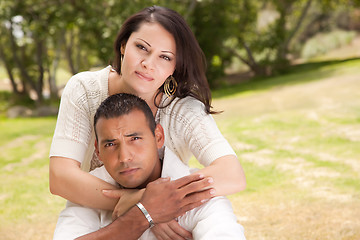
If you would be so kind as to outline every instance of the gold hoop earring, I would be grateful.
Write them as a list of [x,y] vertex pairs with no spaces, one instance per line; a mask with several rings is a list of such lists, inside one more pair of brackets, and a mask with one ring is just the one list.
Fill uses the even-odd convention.
[[164,83],[164,93],[166,94],[168,98],[170,98],[174,95],[175,91],[176,93],[177,83],[175,79],[171,74],[166,80]]

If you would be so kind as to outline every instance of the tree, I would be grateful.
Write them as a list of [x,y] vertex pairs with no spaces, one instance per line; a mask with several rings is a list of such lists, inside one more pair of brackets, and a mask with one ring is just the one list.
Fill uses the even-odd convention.
[[[244,13],[243,16],[237,16],[235,12],[231,13],[234,15],[234,34],[228,42],[225,48],[244,63],[257,75],[269,75],[289,65],[287,56],[289,52],[289,46],[302,25],[313,0],[294,1],[294,0],[263,1],[262,3],[245,0],[235,6],[236,11]],[[269,17],[270,20],[263,25],[259,24],[260,13],[267,11],[273,17]]]
[[[2,46],[0,50],[0,54],[12,84],[13,92],[16,94],[28,96],[33,93],[38,103],[43,102],[43,91],[45,75],[50,75],[50,68],[51,60],[48,56],[47,52],[53,47],[48,37],[57,8],[53,6],[54,2],[50,1],[45,2],[41,1],[30,1],[26,0],[22,1],[18,0],[14,1],[5,0],[1,2],[0,13],[1,27],[1,40]],[[20,78],[20,82],[16,82],[16,78]]]
[[[277,0],[257,1],[243,0],[241,1],[232,1],[232,7],[229,13],[232,17],[233,21],[229,22],[229,27],[233,30],[233,35],[225,42],[224,47],[230,53],[248,66],[251,71],[257,75],[269,75],[286,70],[290,63],[290,56],[296,56],[296,52],[307,39],[313,35],[309,34],[304,34],[326,16],[332,16],[339,5],[350,7],[354,5],[358,5],[360,1],[344,0]],[[266,14],[271,15],[265,24],[260,24],[261,17]],[[317,29],[313,32],[330,29],[329,23],[325,23],[325,28],[321,29]]]

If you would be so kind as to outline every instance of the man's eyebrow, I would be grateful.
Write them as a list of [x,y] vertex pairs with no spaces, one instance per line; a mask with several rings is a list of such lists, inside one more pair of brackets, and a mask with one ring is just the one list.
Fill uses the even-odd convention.
[[126,137],[133,137],[141,135],[141,133],[139,132],[133,132],[135,133],[125,134],[123,135]]
[[101,141],[102,144],[107,143],[113,142],[117,139],[105,139]]

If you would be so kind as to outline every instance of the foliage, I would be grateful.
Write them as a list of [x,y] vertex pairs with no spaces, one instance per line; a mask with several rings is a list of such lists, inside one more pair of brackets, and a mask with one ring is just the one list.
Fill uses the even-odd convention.
[[[234,57],[239,59],[248,66],[251,71],[258,75],[268,75],[281,71],[289,65],[289,56],[295,56],[300,52],[302,43],[319,31],[328,31],[333,22],[327,20],[341,11],[344,20],[348,11],[359,5],[359,1],[351,0],[298,0],[284,1],[274,0],[266,1],[232,0],[221,1],[217,0],[179,0],[175,1],[157,0],[105,0],[100,2],[96,0],[69,1],[65,0],[1,0],[0,5],[0,57],[8,74],[14,94],[19,95],[33,96],[39,104],[43,101],[43,89],[48,88],[53,98],[58,97],[56,73],[61,63],[72,74],[97,66],[109,64],[113,57],[113,42],[121,25],[127,17],[145,7],[156,4],[171,8],[183,15],[192,28],[207,58],[208,76],[211,85],[215,86],[218,78],[224,74],[224,70],[230,65]],[[342,26],[350,26],[345,22]]]
[[324,54],[331,50],[335,49],[348,44],[352,41],[355,36],[355,32],[349,32],[338,30],[327,33],[321,33],[310,39],[306,42],[302,50],[301,55],[304,58],[309,58]]

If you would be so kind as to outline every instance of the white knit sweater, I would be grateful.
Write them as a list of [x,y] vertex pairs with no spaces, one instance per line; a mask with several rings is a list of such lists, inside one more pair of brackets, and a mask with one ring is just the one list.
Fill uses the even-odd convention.
[[[74,75],[67,84],[63,92],[55,131],[50,151],[50,156],[59,156],[73,159],[80,162],[83,170],[88,171],[97,166],[94,151],[95,136],[93,126],[93,121],[94,115],[100,103],[108,97],[108,77],[112,66],[109,66],[101,70],[93,72],[84,72]],[[162,125],[165,133],[165,146],[169,148],[187,165],[192,153],[202,165],[207,166],[218,158],[227,155],[235,155],[235,153],[229,144],[220,132],[213,118],[210,114],[206,114],[203,103],[191,97],[187,97],[183,99],[176,98],[170,105],[165,108],[157,110],[156,121]],[[165,105],[168,100],[164,95],[161,102]]]

